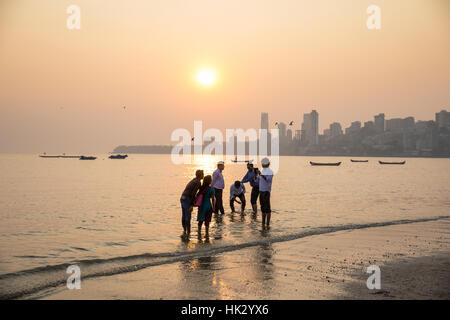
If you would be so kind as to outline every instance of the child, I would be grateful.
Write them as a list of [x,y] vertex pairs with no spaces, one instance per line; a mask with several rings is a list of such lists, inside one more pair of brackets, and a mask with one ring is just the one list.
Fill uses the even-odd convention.
[[270,196],[272,184],[273,177],[274,173],[269,167],[270,166],[270,162],[268,158],[262,158],[261,163],[263,168],[260,175],[259,182],[259,187],[260,203],[262,214],[262,224],[263,230],[265,227],[269,228],[271,215]]

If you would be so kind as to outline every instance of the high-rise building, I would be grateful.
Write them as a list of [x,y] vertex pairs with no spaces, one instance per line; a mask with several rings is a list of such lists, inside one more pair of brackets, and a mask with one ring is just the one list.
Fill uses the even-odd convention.
[[283,141],[286,139],[286,128],[287,128],[285,123],[284,122],[280,122],[278,125],[279,131],[280,140]]
[[355,121],[351,123],[350,127],[345,129],[345,133],[348,134],[356,133],[360,131],[361,127],[361,122],[359,121]]
[[435,114],[436,118],[436,123],[439,129],[445,127],[450,128],[450,112],[445,111],[447,110],[443,110],[438,113]]
[[331,137],[333,137],[338,136],[343,134],[343,131],[340,123],[336,122],[330,124],[330,129],[329,127]]
[[300,141],[301,137],[301,134],[302,130],[295,130],[294,140],[296,140]]
[[287,130],[286,138],[288,143],[290,143],[292,141],[293,135],[292,130],[290,129]]
[[379,115],[374,116],[374,119],[375,129],[377,133],[381,133],[385,131],[385,114],[383,113],[377,114]]
[[415,125],[415,121],[413,117],[408,117],[403,119],[399,118],[390,119],[386,120],[386,124],[385,129],[387,131],[394,132],[398,132],[409,129],[413,129]]
[[269,113],[261,113],[261,129],[264,129],[268,130],[269,129],[268,114]]
[[312,110],[312,112],[308,114],[304,114],[302,126],[302,139],[306,144],[311,145],[316,145],[319,143],[318,120],[319,115],[318,114],[316,110]]

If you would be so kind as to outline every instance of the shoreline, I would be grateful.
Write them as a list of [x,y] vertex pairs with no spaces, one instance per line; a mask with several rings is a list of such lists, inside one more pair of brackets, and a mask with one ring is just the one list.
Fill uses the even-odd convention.
[[[450,262],[450,219],[410,224],[385,226],[366,229],[348,230],[244,249],[191,259],[158,266],[153,266],[134,272],[83,280],[81,290],[68,290],[63,286],[55,288],[24,298],[39,299],[212,299],[414,299],[450,299],[450,271],[447,266]],[[379,265],[381,270],[381,290],[368,290],[365,284],[368,276],[365,269],[372,264]]]

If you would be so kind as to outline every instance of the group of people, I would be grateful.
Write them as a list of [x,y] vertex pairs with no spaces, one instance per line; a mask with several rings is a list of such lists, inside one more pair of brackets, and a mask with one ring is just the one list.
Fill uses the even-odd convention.
[[[209,236],[209,226],[213,213],[222,215],[225,213],[223,205],[223,191],[225,187],[224,177],[222,173],[225,168],[224,161],[219,161],[213,175],[204,176],[203,170],[197,170],[195,176],[186,186],[181,197],[183,236],[189,236],[191,229],[191,214],[194,207],[198,207],[197,219],[198,223],[198,232],[200,237],[203,224],[205,224],[205,235]],[[230,188],[230,207],[232,212],[235,212],[234,202],[241,204],[241,212],[243,213],[245,209],[246,203],[245,195],[246,191],[244,183],[249,183],[252,189],[250,200],[252,207],[253,213],[257,214],[257,200],[259,196],[262,215],[262,228],[268,228],[270,224],[271,213],[270,198],[273,177],[274,173],[270,168],[270,160],[264,157],[261,161],[262,168],[261,172],[250,160],[247,164],[248,171],[242,180],[238,180],[233,183]]]

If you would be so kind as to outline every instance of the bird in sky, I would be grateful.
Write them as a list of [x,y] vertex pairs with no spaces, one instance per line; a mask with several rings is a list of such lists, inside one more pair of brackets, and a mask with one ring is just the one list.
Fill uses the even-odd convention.
[[294,123],[294,121],[291,121],[289,124],[289,126],[292,126]]

